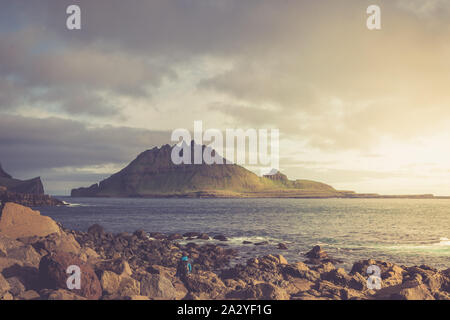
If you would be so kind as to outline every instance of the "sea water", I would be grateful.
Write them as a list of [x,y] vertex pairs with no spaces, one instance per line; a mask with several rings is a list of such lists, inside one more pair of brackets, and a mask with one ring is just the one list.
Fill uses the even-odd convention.
[[[341,265],[348,270],[356,260],[372,258],[410,266],[425,264],[441,269],[450,268],[450,200],[424,199],[330,199],[184,199],[80,198],[58,197],[71,204],[69,206],[40,208],[41,213],[50,216],[68,228],[85,231],[91,225],[97,223],[103,226],[108,232],[132,232],[141,228],[147,232],[182,233],[193,231],[207,233],[211,236],[222,234],[230,239],[226,243],[213,240],[197,242],[202,243],[215,243],[239,249],[239,256],[232,263],[243,262],[249,258],[267,254],[282,254],[291,262],[306,260],[303,254],[316,245],[320,245],[332,256],[345,262]],[[277,250],[277,243],[286,243],[288,250]],[[268,241],[269,245],[255,246],[254,243]],[[244,245],[242,241],[249,241],[253,244]]]

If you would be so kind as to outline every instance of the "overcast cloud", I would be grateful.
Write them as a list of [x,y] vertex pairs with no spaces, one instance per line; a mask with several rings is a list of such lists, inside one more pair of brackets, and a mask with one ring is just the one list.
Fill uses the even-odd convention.
[[[307,178],[321,180],[341,188],[367,192],[397,193],[406,190],[421,193],[450,194],[450,184],[444,191],[443,180],[450,182],[448,162],[450,155],[445,146],[450,118],[448,80],[450,72],[450,2],[443,0],[313,1],[307,0],[173,0],[130,1],[108,0],[0,1],[0,162],[16,176],[42,175],[49,191],[67,194],[69,187],[86,185],[124,165],[141,151],[168,142],[173,129],[181,127],[191,128],[194,120],[203,120],[208,128],[279,128],[283,139],[280,150],[285,169],[292,178]],[[369,31],[366,27],[366,7],[376,2],[382,8],[382,31]],[[82,8],[82,31],[66,30],[66,7],[74,2]],[[377,154],[376,161],[364,155]],[[292,166],[293,158],[298,160],[299,166]],[[411,163],[424,165],[412,169]]]

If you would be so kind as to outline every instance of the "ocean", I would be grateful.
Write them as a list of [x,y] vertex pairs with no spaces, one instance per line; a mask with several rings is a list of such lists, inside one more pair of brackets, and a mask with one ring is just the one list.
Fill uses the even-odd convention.
[[[343,261],[342,267],[349,271],[354,261],[372,258],[408,266],[425,264],[441,269],[450,268],[450,200],[413,199],[176,199],[84,198],[56,197],[69,203],[67,207],[48,207],[38,208],[41,213],[49,216],[61,223],[67,228],[86,231],[90,225],[97,223],[103,226],[108,232],[133,232],[141,228],[147,232],[182,233],[191,231],[207,233],[211,236],[222,234],[229,238],[228,242],[198,240],[199,243],[217,243],[238,249],[239,255],[232,263],[245,262],[248,258],[269,254],[281,254],[287,258],[289,262],[305,261],[303,254],[316,245],[321,245],[330,255]],[[257,242],[268,241],[268,245],[243,244],[243,241]],[[279,250],[276,245],[281,242],[287,244],[289,250]]]

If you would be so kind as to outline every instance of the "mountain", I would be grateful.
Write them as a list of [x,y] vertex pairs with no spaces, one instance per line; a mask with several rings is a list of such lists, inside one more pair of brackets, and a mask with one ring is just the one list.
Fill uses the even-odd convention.
[[12,176],[5,172],[2,167],[1,162],[0,165],[0,178],[12,179]]
[[12,202],[27,206],[52,206],[63,205],[63,202],[48,195],[45,195],[43,185],[40,177],[35,178],[28,180],[23,180],[15,179],[9,174],[5,172],[0,163],[0,205],[8,202]]
[[39,195],[44,195],[44,190],[42,182],[40,177],[35,178],[28,180],[22,180],[14,179],[12,176],[5,172],[0,163],[0,186],[5,187],[8,191],[18,193],[30,194]]
[[71,193],[71,197],[218,197],[339,197],[341,193],[330,186],[322,183],[305,180],[298,180],[294,181],[288,180],[286,176],[278,172],[276,174],[260,177],[239,165],[233,164],[186,164],[176,165],[170,160],[173,147],[166,145],[159,148],[153,148],[142,153],[125,168],[99,183],[86,188],[73,189]]

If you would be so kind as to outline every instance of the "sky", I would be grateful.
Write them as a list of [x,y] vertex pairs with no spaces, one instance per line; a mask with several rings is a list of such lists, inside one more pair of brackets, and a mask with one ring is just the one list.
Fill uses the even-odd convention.
[[[20,179],[41,176],[48,194],[69,194],[72,188],[90,185],[121,169],[141,152],[170,142],[171,131],[178,128],[192,129],[194,121],[201,120],[205,128],[280,129],[280,170],[292,179],[309,179],[325,182],[338,189],[387,194],[423,194],[450,195],[450,153],[448,149],[450,118],[450,2],[446,0],[321,0],[170,0],[130,1],[110,0],[82,1],[70,0],[46,1],[0,0],[0,162],[5,170]],[[380,5],[382,30],[369,30],[366,25],[368,5]],[[81,30],[68,30],[66,8],[75,3],[81,8]]]

